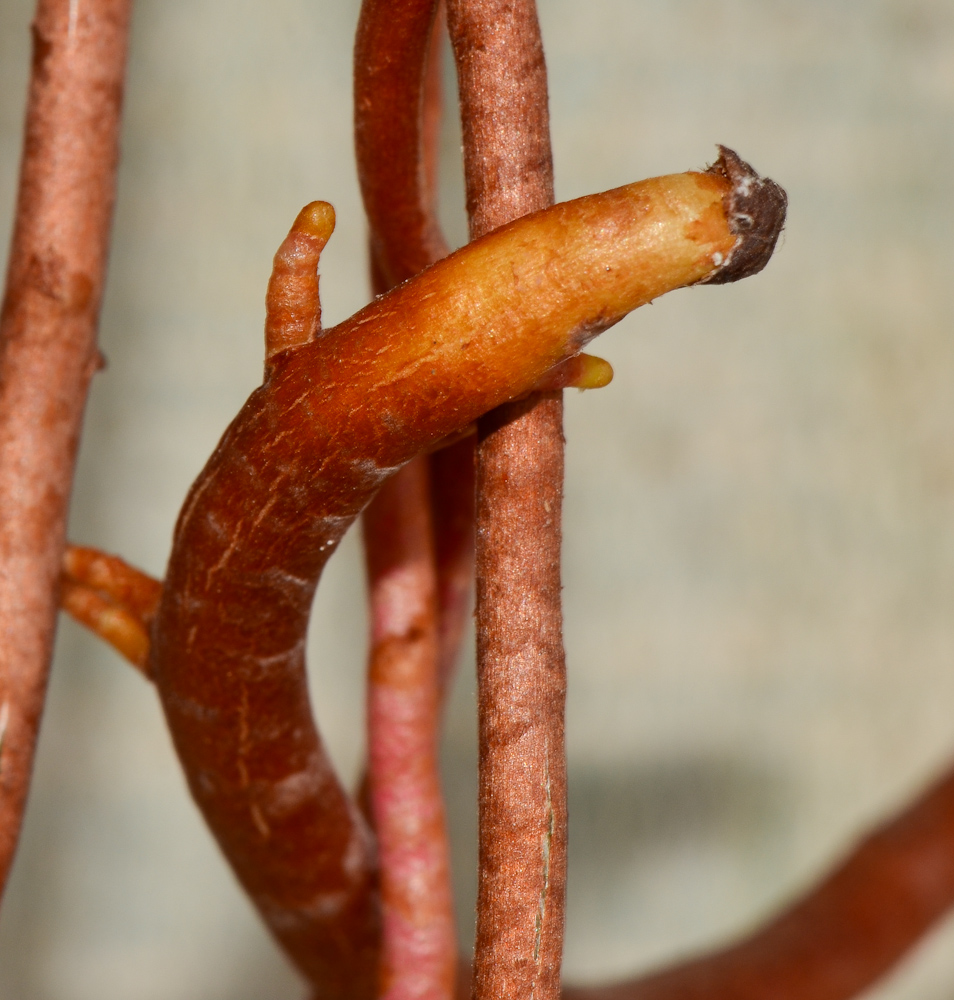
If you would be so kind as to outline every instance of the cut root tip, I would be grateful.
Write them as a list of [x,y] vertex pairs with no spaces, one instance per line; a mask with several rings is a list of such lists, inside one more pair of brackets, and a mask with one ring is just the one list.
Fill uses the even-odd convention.
[[784,225],[787,206],[787,194],[774,180],[762,177],[732,150],[719,144],[720,157],[706,172],[724,178],[731,186],[723,201],[730,231],[738,238],[735,246],[718,269],[699,284],[729,283],[756,274],[764,268],[771,257]]

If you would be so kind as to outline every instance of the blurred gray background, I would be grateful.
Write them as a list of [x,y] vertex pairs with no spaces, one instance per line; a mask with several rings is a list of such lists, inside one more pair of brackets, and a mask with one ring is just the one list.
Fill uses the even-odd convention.
[[[631,317],[598,343],[617,371],[609,389],[569,398],[565,561],[572,835],[566,974],[591,981],[650,966],[732,939],[805,887],[870,824],[900,806],[954,759],[954,5],[940,0],[539,0],[549,67],[558,196],[566,198],[660,173],[704,166],[726,142],[788,188],[791,206],[785,241],[765,274],[735,286],[680,291]],[[339,227],[321,263],[326,322],[343,319],[366,301],[363,219],[352,167],[350,53],[358,2],[140,0],[136,8],[114,249],[101,335],[110,367],[97,377],[89,409],[70,534],[161,575],[179,502],[228,421],[261,377],[263,296],[272,255],[300,206],[319,196],[336,204]],[[0,924],[0,998],[18,1000],[293,1000],[303,991],[237,889],[188,797],[150,686],[96,640],[63,622],[26,831]],[[364,617],[359,548],[351,537],[329,569],[315,607],[311,661],[318,720],[344,775],[354,776],[361,754]],[[463,665],[445,748],[462,940],[472,935],[475,851],[473,668]],[[0,0],[0,220],[5,254],[21,135],[31,0]],[[872,997],[941,1000],[954,992],[954,922],[947,923]],[[464,239],[458,141],[452,121],[445,130],[445,222],[453,240]]]

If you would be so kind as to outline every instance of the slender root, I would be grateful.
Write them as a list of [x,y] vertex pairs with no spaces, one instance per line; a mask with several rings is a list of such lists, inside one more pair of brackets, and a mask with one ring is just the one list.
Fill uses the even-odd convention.
[[[462,551],[456,533],[460,500],[456,484],[439,477],[428,490],[428,458],[420,457],[382,487],[363,515],[372,633],[368,693],[369,772],[360,787],[359,800],[370,815],[379,843],[383,931],[379,991],[390,1000],[448,1000],[453,994],[457,950],[450,878],[449,848],[439,776],[438,735],[441,703],[461,634],[460,586],[469,593],[472,541]],[[434,0],[406,0],[400,3],[365,0],[359,26],[355,60],[356,128],[359,174],[371,229],[372,285],[377,295],[445,255],[447,251],[436,217],[438,142],[442,100],[439,58],[443,16]],[[471,497],[463,506],[465,513],[472,510],[472,474]],[[472,516],[464,532],[472,537]],[[440,513],[432,524],[432,504]]]
[[121,108],[131,0],[88,0],[75,8],[64,0],[39,0],[32,27],[34,47],[16,217],[0,321],[0,549],[4,557],[0,583],[0,716],[4,721],[0,758],[0,892],[13,860],[30,782],[35,744],[42,715],[56,621],[57,585],[65,543],[66,516],[88,384],[101,363],[95,338],[105,273],[114,196]]
[[149,678],[148,663],[150,645],[150,628],[157,609],[162,590],[161,582],[136,569],[118,557],[91,548],[68,545],[64,558],[60,584],[60,604],[62,609],[109,644]]
[[428,471],[426,459],[418,458],[386,483],[366,512],[363,522],[372,612],[372,641],[368,693],[370,799],[379,848],[384,933],[379,995],[390,1000],[445,1000],[452,996],[456,965],[456,937],[450,885],[450,860],[437,754],[440,711],[438,684],[436,583],[428,500]]
[[104,599],[98,591],[64,580],[61,585],[60,594],[61,607],[76,621],[89,629],[109,644],[147,677],[149,676],[147,665],[150,645],[149,634],[134,615]]
[[[553,392],[504,407],[479,420],[477,458],[477,629],[479,736],[479,875],[474,1000],[516,996],[555,1000],[559,993],[563,941],[566,852],[566,772],[564,742],[565,664],[562,640],[560,557],[563,462],[562,396]],[[545,66],[534,0],[448,0],[448,21],[457,64],[460,92],[468,211],[472,239],[554,202]]]

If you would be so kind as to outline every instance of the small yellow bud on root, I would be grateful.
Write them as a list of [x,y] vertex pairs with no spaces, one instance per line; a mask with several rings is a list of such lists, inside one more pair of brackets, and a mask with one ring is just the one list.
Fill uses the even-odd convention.
[[334,230],[336,222],[335,210],[330,203],[323,201],[314,201],[305,206],[297,216],[291,230],[317,239],[327,243]]
[[602,388],[610,384],[615,374],[610,363],[604,359],[589,354],[581,353],[562,362],[546,373],[534,388],[534,391],[543,392],[572,388],[582,390]]

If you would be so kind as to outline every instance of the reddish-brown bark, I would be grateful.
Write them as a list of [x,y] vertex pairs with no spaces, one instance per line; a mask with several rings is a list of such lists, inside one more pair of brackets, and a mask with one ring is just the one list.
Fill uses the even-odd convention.
[[[727,280],[757,268],[737,254],[737,274],[722,264],[745,243],[716,204],[727,188],[708,177],[682,219],[681,248],[624,293],[601,273],[605,297],[593,300],[592,256],[560,282],[520,256],[533,239],[518,240],[511,286],[500,293],[501,273],[493,252],[469,257],[491,309],[454,301],[457,266],[328,332],[322,352],[309,351],[321,326],[315,267],[334,220],[309,205],[278,254],[268,301],[266,381],[231,427],[191,492],[180,520],[151,661],[191,787],[242,880],[277,935],[323,997],[370,996],[378,931],[373,850],[365,827],[327,762],[310,715],[301,652],[310,601],[321,568],[352,519],[382,480],[415,455],[496,405],[480,422],[478,638],[481,692],[481,888],[476,975],[477,997],[558,995],[565,865],[564,671],[559,600],[562,404],[557,392],[498,406],[535,388],[574,384],[588,364],[567,356],[641,300],[686,281]],[[12,858],[45,688],[65,509],[86,389],[98,362],[95,339],[113,191],[128,12],[125,0],[40,0],[20,202],[0,334],[0,493],[6,502],[0,533],[0,624],[7,642],[0,678],[0,885]],[[459,638],[469,573],[472,445],[465,442],[435,458],[434,498],[454,501],[438,517],[434,554],[426,463],[412,460],[378,498],[366,523],[373,605],[371,728],[372,800],[382,837],[384,905],[398,915],[393,943],[408,950],[403,966],[416,973],[395,990],[388,973],[401,964],[386,947],[382,992],[394,997],[449,996],[455,974],[446,849],[435,756],[439,700]],[[876,835],[811,899],[726,956],[630,986],[566,994],[583,998],[699,996],[728,980],[741,996],[779,995],[772,978],[788,969],[793,1000],[831,1000],[869,982],[874,968],[918,936],[954,896],[954,863],[934,848],[954,829],[954,792],[945,785],[909,816]],[[462,97],[472,237],[552,203],[545,72],[533,3],[459,2],[451,10]],[[359,34],[359,59],[407,46],[411,60],[372,59],[358,106],[383,112],[376,127],[358,113],[358,143],[389,150],[393,171],[370,169],[372,236],[377,264],[388,285],[403,280],[446,252],[433,213],[435,159],[419,152],[437,127],[436,89],[419,74],[435,3],[405,0]],[[71,549],[60,583],[63,605],[143,667],[161,585],[102,552]],[[394,315],[417,339],[379,364]],[[841,966],[819,957],[817,926],[844,945]],[[892,892],[906,894],[904,917],[886,924],[878,901]],[[481,345],[458,360],[484,330],[510,343]],[[522,278],[551,286],[530,303]],[[557,227],[579,241],[573,211]],[[590,295],[583,309],[570,301],[573,287]],[[435,558],[443,613],[437,632]],[[458,335],[439,340],[451,317]],[[373,34],[386,23],[387,46]]]
[[954,905],[954,772],[941,781],[896,818],[870,834],[816,888],[742,942],[717,953],[623,984],[564,990],[565,1000],[705,1000],[730,997],[734,1000],[849,1000],[876,982]]
[[447,0],[448,24],[457,67],[461,113],[467,206],[471,238],[476,238],[526,214],[544,208],[553,203],[553,176],[550,143],[546,70],[535,5],[531,0]]
[[710,173],[671,175],[571,202],[519,221],[459,251],[375,301],[349,320],[271,358],[264,383],[244,405],[191,490],[179,519],[153,637],[150,665],[192,793],[247,891],[282,944],[324,997],[365,996],[374,992],[378,931],[373,852],[368,831],[327,761],[311,716],[304,670],[304,643],[312,597],[321,571],[345,530],[385,480],[421,452],[505,401],[526,395],[544,374],[630,310],[667,290],[710,277],[738,242],[726,215],[733,188],[724,178]]
[[82,417],[89,382],[100,363],[96,342],[96,328],[102,296],[114,194],[130,5],[128,0],[87,0],[80,6],[65,0],[40,0],[32,29],[34,49],[17,208],[0,328],[0,632],[4,636],[0,654],[0,888],[5,884],[17,842],[30,779],[34,749],[43,706],[57,610],[57,583],[65,541],[65,520]]
[[[509,406],[481,421],[477,454],[477,636],[479,739],[479,873],[474,998],[534,997],[555,998],[559,992],[563,939],[566,866],[565,661],[562,639],[560,559],[563,464],[562,395],[555,393]],[[476,237],[554,202],[546,72],[534,0],[448,0],[448,22],[458,70],[470,236]]]
[[[479,744],[479,884],[474,993],[476,998],[558,997],[563,940],[566,863],[566,780],[564,738],[565,670],[561,631],[559,566],[563,452],[561,398],[556,393],[511,405],[481,421],[477,487],[477,609]],[[535,539],[536,547],[528,550],[527,539]]]

